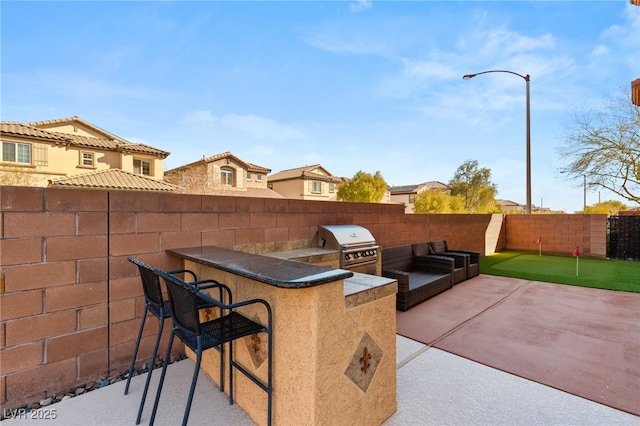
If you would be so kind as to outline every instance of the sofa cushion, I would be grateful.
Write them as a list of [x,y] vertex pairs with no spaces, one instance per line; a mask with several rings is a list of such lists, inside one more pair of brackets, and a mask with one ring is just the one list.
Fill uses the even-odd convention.
[[405,245],[396,247],[384,248],[382,251],[382,269],[390,269],[404,271],[408,271],[412,270],[413,256],[411,245]]
[[424,272],[410,272],[409,275],[409,290],[413,290],[425,285],[429,285],[441,278],[446,276],[448,274],[443,274]]
[[416,256],[424,256],[432,254],[432,251],[431,246],[429,242],[423,242],[425,243],[421,243],[413,244],[412,247],[413,255]]
[[430,243],[432,248],[435,253],[443,253],[447,251],[448,251],[446,240],[440,240],[438,241],[433,241]]

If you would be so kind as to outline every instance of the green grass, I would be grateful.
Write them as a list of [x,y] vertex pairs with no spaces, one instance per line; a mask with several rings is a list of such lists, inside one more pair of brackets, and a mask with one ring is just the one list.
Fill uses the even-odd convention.
[[572,256],[549,255],[527,252],[507,251],[497,253],[482,257],[480,261],[480,272],[484,274],[520,278],[529,280],[573,285],[585,287],[640,293],[640,262],[579,257],[578,262],[578,273],[576,277],[576,258]]

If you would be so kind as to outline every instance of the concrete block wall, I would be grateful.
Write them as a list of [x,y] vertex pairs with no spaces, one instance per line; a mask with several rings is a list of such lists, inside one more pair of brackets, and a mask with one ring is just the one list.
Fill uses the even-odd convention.
[[80,192],[69,198],[68,191],[27,188],[0,187],[1,226],[0,243],[1,286],[0,317],[0,361],[1,365],[0,396],[2,403],[12,405],[41,398],[56,392],[66,391],[73,385],[92,381],[109,370],[108,355],[109,342],[108,301],[108,194],[100,191]]
[[556,215],[505,215],[506,247],[513,250],[538,251],[537,238],[542,237],[542,252],[549,253],[569,255],[578,247],[581,255],[595,257],[606,257],[607,215],[581,215],[560,214]]
[[[397,205],[189,195],[145,192],[0,187],[0,401],[3,408],[14,408],[95,380],[101,376],[126,371],[145,304],[137,270],[126,258],[131,255],[164,269],[179,268],[179,262],[164,253],[167,249],[210,244],[230,248],[272,245],[276,247],[312,239],[319,224],[359,224],[370,230],[382,247],[446,238],[451,248],[477,250],[484,254],[508,248],[509,228],[503,226],[502,215],[405,215],[403,206]],[[156,321],[149,321],[137,365],[149,360],[156,331]],[[566,219],[572,228],[584,227],[585,217],[575,215]],[[547,222],[535,221],[533,235],[537,235]],[[515,221],[517,233],[524,233],[523,225]],[[591,226],[593,238],[597,239],[597,227]],[[180,351],[180,343],[176,341],[175,351]],[[168,342],[165,334],[162,348]]]

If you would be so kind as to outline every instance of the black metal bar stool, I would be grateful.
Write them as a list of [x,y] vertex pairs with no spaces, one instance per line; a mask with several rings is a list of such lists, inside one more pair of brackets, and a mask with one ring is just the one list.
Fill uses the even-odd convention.
[[[138,266],[144,293],[145,301],[145,311],[142,316],[135,347],[131,360],[126,384],[124,394],[127,395],[132,377],[147,316],[150,313],[157,318],[159,323],[158,330],[150,362],[147,376],[135,424],[139,424],[144,406],[160,342],[164,324],[164,319],[171,317],[171,312],[168,301],[163,298],[159,277],[157,273],[157,269],[149,265],[134,257],[129,257],[128,260]],[[182,273],[190,275],[193,280],[197,280],[196,274],[188,270],[175,270],[167,273],[176,274]],[[199,308],[211,307],[212,306],[204,303]]]
[[[230,287],[212,280],[197,281],[197,286],[183,281],[171,274],[160,271],[160,275],[166,284],[168,290],[172,320],[172,331],[149,425],[153,425],[161,394],[172,343],[174,336],[178,336],[196,355],[196,363],[182,424],[187,425],[190,410],[200,368],[203,351],[214,347],[220,351],[221,379],[221,390],[224,376],[223,364],[224,360],[224,344],[243,337],[259,333],[266,333],[268,338],[267,349],[268,375],[266,384],[242,367],[234,360],[232,346],[230,346],[229,362],[230,368],[230,404],[233,404],[233,372],[234,368],[241,372],[267,393],[267,407],[268,422],[271,426],[272,408],[272,316],[270,304],[261,299],[254,299],[233,303]],[[236,311],[238,307],[260,304],[264,306],[267,314],[266,326],[250,319]],[[220,309],[219,317],[208,321],[202,322],[198,313],[198,306],[203,303],[214,305]],[[219,301],[200,290],[217,288],[221,291]],[[229,303],[225,304],[222,295],[223,288]]]

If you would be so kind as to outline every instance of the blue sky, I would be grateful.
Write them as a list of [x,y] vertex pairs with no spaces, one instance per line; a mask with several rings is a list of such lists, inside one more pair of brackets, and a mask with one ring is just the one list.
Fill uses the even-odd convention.
[[[583,208],[582,180],[567,182],[557,171],[563,163],[557,152],[576,109],[601,105],[605,99],[621,94],[640,73],[640,9],[626,0],[569,2],[561,1],[446,1],[210,2],[1,2],[1,120],[27,122],[77,116],[132,142],[142,142],[171,152],[164,165],[168,169],[228,150],[246,161],[277,171],[319,163],[335,175],[351,178],[357,171],[380,172],[390,185],[413,184],[435,180],[447,183],[465,160],[475,160],[490,169],[500,197],[525,204],[525,80],[514,75],[494,72],[463,81],[464,74],[500,69],[531,76],[532,204],[572,212]],[[608,193],[588,192],[587,203],[617,198]]]

